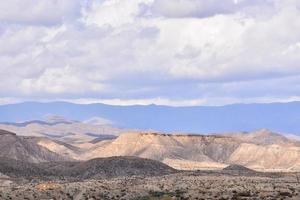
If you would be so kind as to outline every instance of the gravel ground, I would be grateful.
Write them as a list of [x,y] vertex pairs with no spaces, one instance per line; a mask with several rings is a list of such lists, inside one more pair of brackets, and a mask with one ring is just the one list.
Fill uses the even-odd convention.
[[109,179],[92,180],[78,181],[74,182],[58,181],[47,182],[31,181],[31,183],[18,183],[15,180],[9,187],[7,184],[0,187],[0,199],[22,200],[25,199],[49,199],[58,200],[62,199],[71,200],[78,200],[85,199],[89,200],[98,199],[116,199],[151,200],[160,199],[164,200],[173,199],[178,199],[182,200],[187,199],[217,199],[221,200],[232,199],[254,199],[258,200],[265,199],[300,199],[300,186],[296,174],[268,174],[252,175],[233,172],[220,173],[190,172],[182,172],[176,174],[154,177],[125,177]]

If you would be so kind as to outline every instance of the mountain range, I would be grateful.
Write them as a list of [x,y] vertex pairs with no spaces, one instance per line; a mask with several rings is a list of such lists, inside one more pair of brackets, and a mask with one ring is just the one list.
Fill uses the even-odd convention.
[[100,141],[104,139],[112,139],[117,137],[121,133],[129,130],[122,129],[116,128],[110,125],[92,124],[87,122],[73,121],[65,119],[61,118],[55,121],[49,121],[51,120],[44,121],[38,120],[28,121],[20,123],[11,123],[13,122],[5,123],[0,123],[0,129],[10,131],[15,133],[21,136],[28,136],[45,137],[53,139],[64,142],[73,143],[85,143],[91,141],[95,142]]
[[244,131],[252,131],[263,128],[267,128],[276,132],[284,133],[299,134],[300,130],[299,122],[300,120],[300,102],[260,104],[237,104],[221,106],[203,106],[181,107],[176,107],[152,105],[120,106],[116,106],[101,104],[76,104],[64,102],[38,103],[36,102],[27,102],[0,106],[0,122],[21,122],[33,120],[44,120],[46,116],[53,115],[57,115],[69,119],[80,121],[84,121],[97,118],[102,120],[103,125],[112,125],[116,127],[128,129],[153,130],[165,132],[172,132],[176,131],[194,133],[214,133]]
[[10,132],[2,130],[0,132],[0,156],[25,162],[36,163],[70,161],[85,161],[98,158],[105,158],[119,156],[131,156],[156,160],[166,164],[176,169],[185,170],[208,169],[221,169],[229,165],[234,164],[242,165],[255,170],[264,171],[296,171],[300,170],[300,142],[295,140],[289,139],[282,135],[270,131],[266,129],[262,129],[254,132],[240,132],[215,135],[170,134],[159,133],[155,132],[135,132],[123,133],[116,137],[102,140],[79,143],[69,143],[46,137],[28,136],[20,136]]

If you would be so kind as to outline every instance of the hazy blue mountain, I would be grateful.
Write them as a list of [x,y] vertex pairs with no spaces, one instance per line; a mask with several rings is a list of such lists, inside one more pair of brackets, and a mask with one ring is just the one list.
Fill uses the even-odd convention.
[[6,105],[0,106],[0,122],[16,122],[32,120],[39,120],[44,119],[48,115],[57,115],[74,120],[85,120],[94,117],[99,117],[107,119],[113,122],[116,126],[126,128],[151,129],[162,131],[178,131],[202,133],[233,131],[250,131],[262,128],[267,128],[275,131],[293,133],[295,134],[300,133],[300,102],[261,104],[238,104],[212,107],[206,106],[184,107],[173,107],[152,105],[144,106],[115,106],[100,104],[93,104],[85,105],[62,102],[43,103],[29,102],[16,104]]

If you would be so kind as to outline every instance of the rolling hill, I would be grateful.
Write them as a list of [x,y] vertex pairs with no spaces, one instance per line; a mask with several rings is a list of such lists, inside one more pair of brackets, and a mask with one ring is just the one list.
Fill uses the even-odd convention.
[[0,157],[0,173],[16,178],[23,178],[52,179],[63,178],[72,179],[109,178],[127,176],[159,176],[176,172],[176,170],[164,164],[154,160],[132,157],[120,157],[100,158],[86,161],[78,162],[55,162],[33,163],[2,157]]
[[14,133],[8,131],[2,130],[0,130],[0,157],[4,157],[18,160],[23,161],[37,163],[41,162],[54,161],[62,161],[71,160],[71,158],[51,151],[50,150],[39,145],[35,142],[25,137],[18,136]]
[[77,121],[73,121],[64,119],[64,120],[57,121],[53,122],[37,120],[23,122],[21,123],[0,123],[0,129],[7,130],[15,133],[20,136],[26,136],[47,137],[56,140],[69,143],[88,143],[86,142],[101,140],[109,138],[112,139],[117,137],[121,133],[125,131],[124,130],[107,125],[102,125],[86,123]]

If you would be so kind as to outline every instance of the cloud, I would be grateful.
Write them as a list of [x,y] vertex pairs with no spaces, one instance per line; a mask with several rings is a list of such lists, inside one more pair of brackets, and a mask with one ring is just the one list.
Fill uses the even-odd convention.
[[223,1],[215,0],[154,0],[153,4],[151,4],[150,8],[151,12],[155,15],[160,15],[165,17],[174,18],[190,17],[203,18],[219,14],[229,14],[237,12],[247,11],[251,11],[256,7],[272,6],[272,1],[264,0],[221,0]]
[[83,21],[88,24],[96,24],[100,26],[103,25],[109,25],[115,27],[120,25],[133,23],[141,11],[141,5],[147,5],[151,4],[153,0],[129,0],[131,1],[125,0],[106,0],[102,1],[94,1],[87,7],[85,11],[85,15]]
[[[212,0],[205,1],[181,0],[168,1],[142,0],[105,0],[80,2],[70,1],[46,1],[33,1],[26,0],[33,14],[23,13],[18,15],[16,9],[20,9],[16,1],[11,1],[12,8],[0,3],[0,10],[9,10],[7,14],[0,13],[0,79],[0,96],[5,103],[7,99],[52,100],[63,99],[73,101],[82,99],[105,100],[115,103],[148,103],[153,102],[161,104],[181,105],[241,102],[297,98],[300,94],[298,90],[300,70],[300,21],[299,4],[296,0],[235,1],[225,0],[218,4]],[[55,10],[52,12],[43,12],[47,10]]]
[[63,23],[64,21],[73,20],[80,16],[80,12],[81,12],[80,8],[82,1],[65,0],[61,1],[55,0],[11,0],[7,1],[0,1],[0,22],[4,23],[13,24],[18,24],[41,25],[54,25]]
[[91,84],[76,72],[72,71],[72,69],[68,66],[64,67],[56,68],[47,68],[38,78],[24,79],[21,81],[20,88],[25,94],[29,93],[34,93],[39,92],[46,93],[59,94],[64,93],[79,94],[83,92],[87,87],[91,91],[101,91],[102,85],[98,83]]

